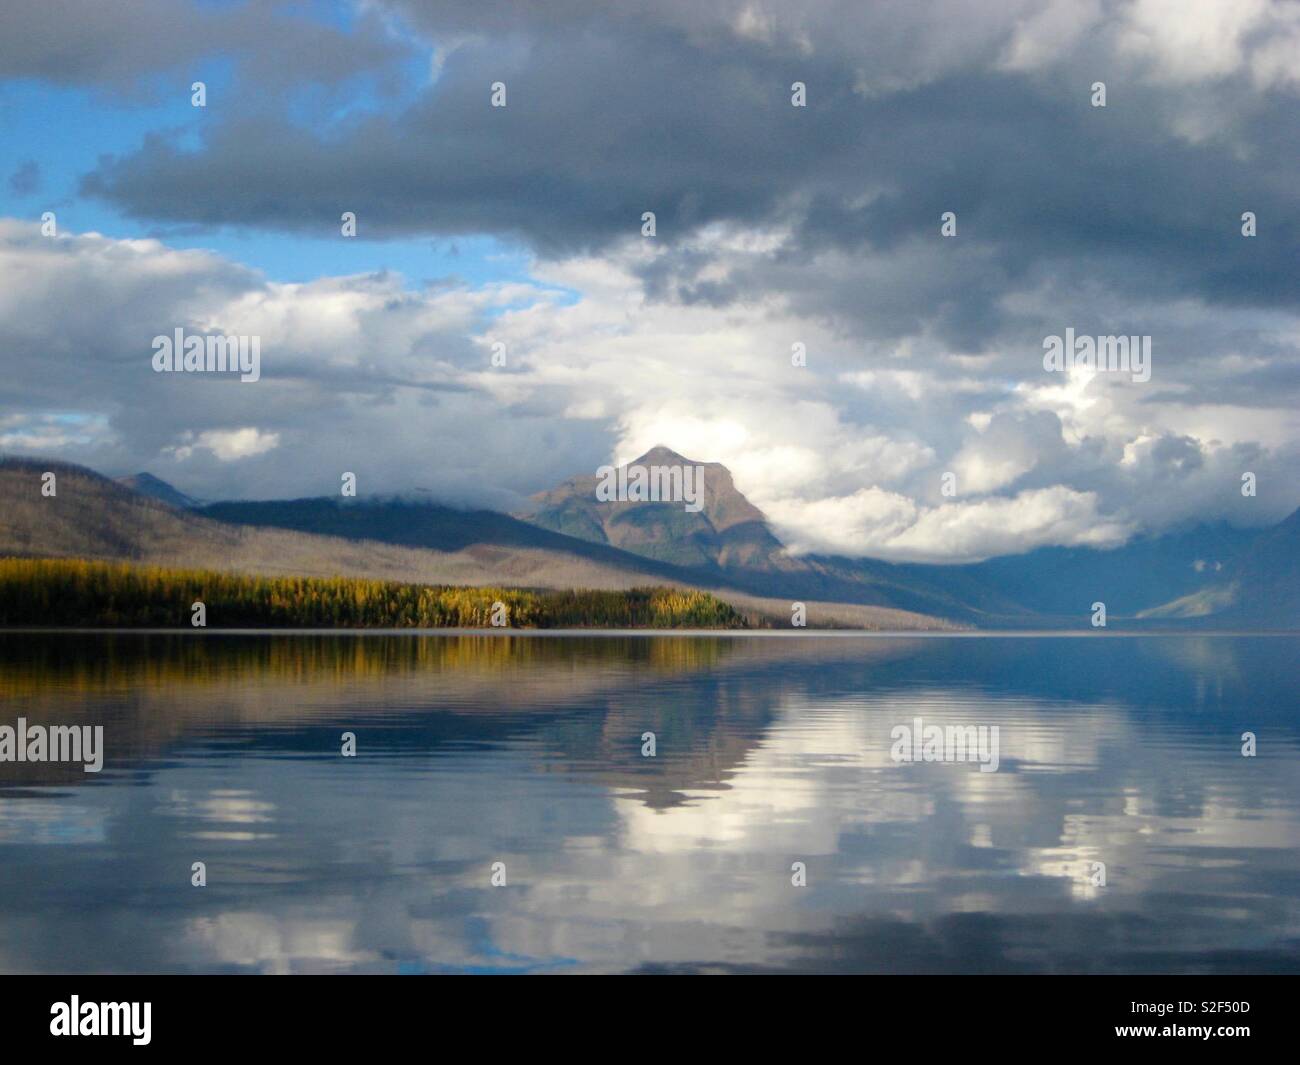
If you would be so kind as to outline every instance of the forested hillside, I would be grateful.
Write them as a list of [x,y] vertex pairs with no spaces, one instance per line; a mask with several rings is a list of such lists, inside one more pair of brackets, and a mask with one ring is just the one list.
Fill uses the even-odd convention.
[[202,603],[206,627],[486,628],[503,623],[514,628],[746,628],[751,622],[729,605],[699,590],[643,587],[626,591],[543,591],[523,589],[444,587],[350,578],[266,577],[74,560],[0,559],[0,625],[190,627],[194,603]]

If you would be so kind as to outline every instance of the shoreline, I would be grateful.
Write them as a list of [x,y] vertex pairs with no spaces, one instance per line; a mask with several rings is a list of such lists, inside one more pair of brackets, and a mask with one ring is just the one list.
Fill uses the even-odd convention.
[[278,628],[41,627],[0,627],[0,635],[13,634],[124,635],[183,635],[206,636],[238,635],[293,636],[487,636],[500,638],[521,637],[614,637],[833,638],[886,638],[890,639],[939,638],[1094,638],[1223,637],[1227,638],[1300,637],[1300,630],[1128,630],[1104,631],[1046,630],[879,630],[813,629],[797,631],[786,629],[725,629],[489,628]]

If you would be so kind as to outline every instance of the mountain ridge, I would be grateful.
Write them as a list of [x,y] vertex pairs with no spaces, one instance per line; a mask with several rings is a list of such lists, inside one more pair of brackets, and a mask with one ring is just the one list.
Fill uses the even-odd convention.
[[[1300,511],[1261,531],[1209,523],[1133,540],[1114,549],[1048,547],[965,565],[940,565],[821,555],[790,556],[720,463],[697,463],[659,446],[626,466],[683,463],[702,467],[705,497],[696,516],[677,502],[596,499],[598,474],[577,476],[533,497],[541,510],[587,516],[593,528],[578,537],[543,521],[406,499],[345,500],[333,497],[264,501],[229,501],[180,507],[169,500],[189,497],[154,477],[142,489],[69,464],[13,459],[0,460],[0,488],[12,504],[0,520],[0,553],[25,557],[78,557],[216,566],[248,572],[359,575],[432,583],[617,589],[656,583],[724,593],[737,603],[757,604],[778,623],[789,624],[791,603],[808,603],[812,622],[904,627],[1075,628],[1088,626],[1092,602],[1106,602],[1111,626],[1300,628]],[[40,470],[59,470],[60,499],[40,500],[38,478]],[[680,535],[689,543],[683,556],[670,551]],[[682,513],[699,520],[675,525]]]
[[180,509],[189,509],[200,505],[200,501],[181,492],[172,485],[150,473],[143,471],[133,475],[116,478],[116,482],[138,493],[158,500]]
[[[170,568],[267,575],[347,576],[432,585],[602,591],[658,587],[692,588],[708,592],[768,624],[789,623],[790,604],[754,590],[727,584],[715,571],[696,572],[550,533],[494,512],[463,512],[434,504],[326,499],[217,504],[181,511],[86,468],[51,460],[0,459],[0,496],[7,504],[0,512],[0,556],[115,561]],[[948,619],[890,607],[848,603],[810,603],[812,626],[901,630],[953,628]],[[442,549],[417,545],[431,539],[429,524],[411,527],[408,518],[421,511],[442,521]],[[41,495],[42,473],[56,472],[57,492],[49,499]],[[464,525],[467,514],[486,521],[488,530],[505,528],[507,535],[486,535],[482,525]],[[344,534],[298,531],[305,526]],[[228,519],[247,518],[246,525]]]

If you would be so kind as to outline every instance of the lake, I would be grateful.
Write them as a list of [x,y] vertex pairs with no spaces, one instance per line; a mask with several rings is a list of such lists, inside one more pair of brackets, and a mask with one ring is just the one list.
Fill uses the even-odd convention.
[[[739,972],[1300,972],[1300,725],[1295,684],[1300,638],[1288,636],[899,637],[847,635],[8,634],[0,634],[0,725],[104,726],[104,764],[97,774],[71,763],[0,762],[0,970],[8,972]],[[935,760],[897,758],[899,731],[938,727]],[[950,744],[972,728],[997,738],[997,768]],[[355,736],[355,756],[344,756],[344,732]]]

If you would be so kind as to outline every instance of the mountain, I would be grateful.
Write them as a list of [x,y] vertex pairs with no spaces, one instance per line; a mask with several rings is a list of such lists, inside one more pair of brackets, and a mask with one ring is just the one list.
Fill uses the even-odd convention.
[[134,475],[116,479],[118,483],[138,493],[158,500],[179,509],[187,509],[199,505],[197,500],[177,490],[174,486],[147,472],[141,472]]
[[[209,503],[199,514],[239,526],[269,528],[503,558],[518,550],[544,551],[627,573],[634,583],[671,583],[708,590],[740,608],[754,610],[788,625],[792,601],[806,601],[813,624],[877,628],[949,627],[967,623],[967,611],[950,594],[924,594],[878,578],[853,584],[823,579],[802,562],[784,561],[779,569],[744,567],[738,553],[723,553],[724,566],[706,558],[697,564],[679,564],[603,541],[577,537],[492,511],[464,511],[436,504],[395,499],[367,501],[311,498],[286,501]],[[662,534],[681,504],[653,503],[639,516],[644,528]],[[732,511],[743,513],[741,505],[762,517],[733,487]],[[744,522],[736,522],[724,531],[740,536]],[[762,527],[779,551],[781,545]],[[886,563],[876,564],[883,570],[893,569]],[[542,586],[554,587],[553,577]],[[633,547],[646,546],[632,538]]]
[[[485,535],[482,525],[458,522],[446,507],[445,522],[461,530],[448,532],[435,549],[409,545],[410,538],[394,536],[384,543],[385,520],[369,530],[361,523],[336,525],[341,535],[294,531],[293,522],[275,528],[272,521],[242,523],[221,520],[221,506],[207,511],[181,510],[82,467],[47,461],[3,459],[0,468],[0,555],[51,558],[69,557],[272,575],[353,576],[434,584],[616,589],[677,582],[661,580],[636,556],[596,558],[563,549],[562,543],[533,542]],[[55,472],[55,496],[41,495],[43,472]],[[395,525],[402,518],[380,508],[376,514]],[[505,525],[518,524],[502,515],[491,515]],[[313,501],[325,513],[333,501]],[[272,504],[292,512],[298,504]],[[237,504],[257,509],[264,504]]]
[[[502,514],[399,501],[356,502],[331,499],[221,503],[183,511],[82,467],[43,460],[3,459],[0,470],[0,557],[77,558],[265,575],[350,576],[439,585],[556,589],[624,590],[654,585],[707,589],[750,616],[774,624],[789,624],[791,603],[748,587],[726,585],[714,572],[689,570],[541,529]],[[810,625],[881,629],[952,628],[944,618],[862,604],[809,602]],[[55,472],[56,495],[41,495],[42,473]]]
[[1273,625],[1278,619],[1290,619],[1289,627],[1300,627],[1300,509],[1282,522],[1260,534],[1252,543],[1249,550],[1241,554],[1227,570],[1227,583],[1235,588],[1235,597],[1230,616],[1245,623]]
[[1153,620],[1177,620],[1200,619],[1219,627],[1300,628],[1300,509],[1277,525],[1257,533],[1223,566],[1208,574],[1195,590],[1143,612],[1142,617]]
[[676,565],[761,568],[771,565],[784,548],[767,527],[765,516],[736,489],[730,472],[721,463],[690,460],[663,446],[657,446],[619,469],[698,468],[702,482],[702,508],[693,512],[681,501],[599,500],[597,491],[602,479],[598,474],[575,476],[556,488],[533,495],[530,508],[520,515],[536,526]]
[[672,580],[682,576],[673,567],[615,549],[540,528],[498,512],[482,510],[461,510],[440,504],[399,499],[357,500],[316,497],[279,501],[231,501],[208,504],[196,512],[211,519],[240,526],[280,529],[353,540],[363,540],[448,552],[473,550],[485,555],[523,549],[558,552],[600,565],[610,565],[642,575]]
[[1106,602],[1110,624],[1123,626],[1154,621],[1248,624],[1284,628],[1300,628],[1300,605],[1294,573],[1300,553],[1292,518],[1270,531],[1238,529],[1223,523],[1188,526],[1158,535],[1142,535],[1114,549],[1050,547],[967,565],[895,564],[868,558],[787,554],[760,511],[737,490],[728,469],[717,463],[699,463],[660,445],[620,469],[683,466],[701,466],[705,488],[702,509],[692,514],[681,501],[599,500],[600,475],[582,475],[530,498],[531,508],[519,515],[537,526],[686,568],[699,580],[719,582],[762,596],[853,604],[925,614],[984,628],[1032,627],[1089,628],[1093,602]]
[[961,624],[985,624],[995,614],[1014,616],[1023,624],[1025,609],[972,577],[962,577],[960,594],[954,590],[952,567],[899,565],[879,560],[816,555],[790,556],[770,529],[763,513],[736,488],[730,471],[720,463],[694,461],[664,446],[657,446],[618,470],[684,467],[700,467],[704,488],[701,509],[693,513],[680,501],[600,500],[596,492],[602,481],[598,474],[577,476],[552,489],[531,496],[529,509],[518,515],[534,525],[689,569],[696,581],[722,583],[758,595],[798,601],[815,600],[943,617]]
[[[1223,525],[1202,525],[1135,539],[1116,549],[1047,548],[970,565],[895,564],[875,559],[787,554],[758,511],[736,488],[728,471],[717,463],[696,463],[662,447],[628,465],[703,466],[703,506],[694,513],[680,503],[597,499],[598,476],[578,477],[533,498],[532,520],[423,502],[327,498],[226,502],[183,508],[79,467],[12,459],[0,463],[0,555],[91,558],[272,575],[357,576],[436,584],[564,589],[625,589],[653,584],[698,588],[782,627],[789,624],[793,602],[805,603],[809,627],[922,628],[1090,628],[1091,603],[1106,602],[1110,628],[1300,628],[1300,511],[1268,530],[1242,530]],[[57,472],[57,496],[40,495],[41,472]]]
[[[167,550],[168,546],[200,542],[208,532],[205,524],[153,498],[86,469],[68,464],[9,459],[0,460],[0,496],[5,502],[0,511],[0,552],[18,557],[71,557],[134,560]],[[47,472],[54,475],[52,497],[42,494],[43,476]]]
[[984,586],[993,587],[1025,609],[1050,616],[1089,613],[1092,602],[1105,601],[1109,615],[1132,617],[1221,581],[1226,570],[1249,549],[1259,533],[1218,523],[1189,526],[1158,535],[1139,535],[1118,548],[1045,547],[1020,555],[998,557],[957,569]]

